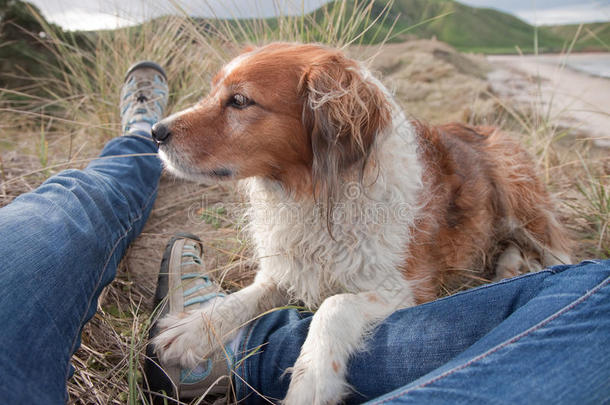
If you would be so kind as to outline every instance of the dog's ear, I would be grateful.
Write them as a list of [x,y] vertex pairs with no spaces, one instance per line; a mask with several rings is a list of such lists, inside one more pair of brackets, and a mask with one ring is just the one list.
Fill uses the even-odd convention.
[[363,73],[357,63],[338,52],[312,63],[301,77],[299,88],[303,103],[303,124],[310,138],[313,157],[312,172],[315,196],[332,205],[334,198],[333,194],[339,190],[340,177],[347,169],[356,168],[363,169],[377,135],[385,130],[390,122],[391,109],[385,96],[375,84],[363,77]]

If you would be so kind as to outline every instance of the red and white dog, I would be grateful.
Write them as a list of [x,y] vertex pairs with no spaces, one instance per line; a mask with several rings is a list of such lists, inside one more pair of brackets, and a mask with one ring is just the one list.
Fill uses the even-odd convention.
[[154,340],[162,363],[193,367],[218,347],[215,339],[230,340],[239,328],[264,311],[295,301],[316,309],[306,340],[294,365],[286,404],[328,404],[340,402],[350,391],[345,381],[346,365],[351,354],[363,347],[365,333],[394,311],[436,298],[441,285],[462,271],[490,271],[497,279],[517,274],[523,269],[569,262],[568,241],[553,212],[551,198],[537,177],[531,159],[518,145],[491,128],[452,124],[433,128],[407,119],[384,86],[359,63],[344,56],[340,51],[316,45],[277,43],[246,51],[223,68],[213,80],[210,94],[195,106],[164,119],[153,128],[166,168],[180,176],[196,180],[244,179],[251,201],[250,226],[261,266],[253,284],[199,311],[163,319],[159,324],[163,332]]

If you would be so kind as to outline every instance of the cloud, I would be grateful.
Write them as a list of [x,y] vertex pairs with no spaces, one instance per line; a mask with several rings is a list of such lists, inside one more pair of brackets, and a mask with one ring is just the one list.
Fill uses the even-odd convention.
[[305,1],[297,0],[209,0],[205,1],[197,0],[184,0],[179,3],[188,14],[203,17],[232,18],[253,18],[251,17],[266,18],[276,16],[280,14],[289,15],[296,15],[301,14],[302,10],[306,12],[312,11],[319,7],[329,0],[309,0]]
[[610,5],[608,0],[492,0],[459,0],[463,3],[476,7],[483,7],[492,8],[511,13],[531,24],[547,25],[554,24],[570,24],[591,22],[598,21],[610,21]]
[[[303,11],[307,13],[319,7],[329,0],[178,0],[174,1],[150,0],[29,0],[40,8],[45,17],[67,29],[76,30],[89,30],[115,28],[121,26],[137,24],[149,19],[163,15],[186,13],[193,16],[226,18],[271,17],[279,14],[298,15]],[[461,2],[477,7],[491,7],[514,14],[532,24],[560,24],[610,20],[610,5],[609,0],[463,0]],[[176,2],[180,7],[175,7]]]
[[579,4],[560,7],[555,7],[542,10],[523,10],[515,12],[517,16],[533,24],[542,25],[553,25],[583,23],[610,20],[610,5],[605,5]]
[[101,12],[76,8],[64,11],[46,15],[47,20],[70,30],[86,30],[113,29],[138,24],[139,21],[133,19]]
[[265,18],[281,14],[288,15],[297,15],[315,10],[329,0],[188,0],[177,0],[176,3],[167,1],[125,0],[113,0],[109,1],[93,0],[28,0],[39,7],[45,18],[69,30],[87,30],[104,29],[137,24],[162,15],[175,14],[186,14],[197,17],[238,18],[250,18],[254,17]]
[[544,10],[550,8],[582,4],[588,4],[590,5],[597,2],[596,0],[458,0],[459,2],[477,7],[488,7],[514,11],[526,10],[530,10],[535,8],[539,10]]

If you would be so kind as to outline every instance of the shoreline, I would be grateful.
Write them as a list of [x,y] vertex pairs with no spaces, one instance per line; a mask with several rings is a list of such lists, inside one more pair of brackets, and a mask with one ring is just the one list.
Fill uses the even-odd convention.
[[532,54],[526,55],[486,55],[487,60],[492,61],[510,60],[518,57],[523,60],[534,61],[543,64],[558,66],[564,66],[573,71],[586,74],[595,77],[610,79],[610,52],[580,52],[582,53],[560,54],[542,54],[536,55]]
[[[481,54],[485,56],[523,56],[527,57],[538,56],[565,56],[567,53],[559,52],[540,52],[537,54],[533,52],[525,52],[517,53],[519,52],[507,53],[476,53],[465,51],[460,51],[458,48],[458,51],[468,54]],[[610,51],[604,50],[586,50],[582,51],[578,50],[572,50],[569,55],[575,55],[592,54],[590,55],[606,54],[610,53]]]
[[555,123],[591,138],[596,146],[610,148],[610,78],[595,75],[575,69],[566,63],[572,55],[568,56],[556,55],[507,55],[501,56],[495,55],[485,56],[494,69],[488,76],[492,88],[498,95],[515,101],[518,105],[542,107],[549,114],[549,118]]

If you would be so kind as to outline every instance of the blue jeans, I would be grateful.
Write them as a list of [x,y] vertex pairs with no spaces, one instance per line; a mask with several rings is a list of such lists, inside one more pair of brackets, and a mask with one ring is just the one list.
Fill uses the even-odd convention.
[[0,211],[0,404],[64,404],[67,397],[66,381],[71,374],[70,358],[79,345],[81,328],[95,314],[99,292],[114,278],[117,266],[131,241],[140,233],[155,200],[161,165],[157,156],[113,157],[117,155],[154,153],[158,151],[151,139],[124,136],[111,140],[101,153],[101,159],[92,161],[85,170],[67,170],[53,176],[34,191],[20,196]]
[[[562,266],[472,290],[393,314],[376,329],[368,341],[367,350],[356,354],[349,363],[348,381],[355,389],[348,402],[399,403],[480,403],[501,402],[534,403],[550,399],[555,403],[602,403],[610,401],[610,308],[609,291],[610,261],[590,261],[577,266]],[[58,404],[66,401],[66,381],[71,374],[70,357],[79,345],[81,328],[95,312],[98,295],[115,276],[116,268],[129,243],[140,233],[155,198],[161,167],[156,156],[116,157],[111,156],[157,152],[153,143],[143,138],[123,137],[112,140],[103,150],[101,159],[94,161],[83,171],[71,170],[62,172],[0,210],[0,399],[7,404]],[[276,399],[284,397],[290,378],[281,374],[294,363],[307,332],[311,314],[286,309],[271,313],[248,326],[243,336],[235,381],[238,397],[252,404],[262,400],[253,390]]]
[[[587,261],[575,266],[559,266],[470,290],[426,304],[398,311],[387,318],[372,334],[366,343],[366,350],[355,355],[348,364],[348,382],[354,390],[347,403],[451,404],[525,403],[530,404],[593,404],[610,403],[610,261]],[[312,314],[289,310],[281,310],[265,316],[248,326],[238,352],[236,386],[238,398],[249,404],[263,403],[260,394],[273,398],[283,398],[289,386],[289,375],[284,375],[284,370],[294,364],[307,333]]]

